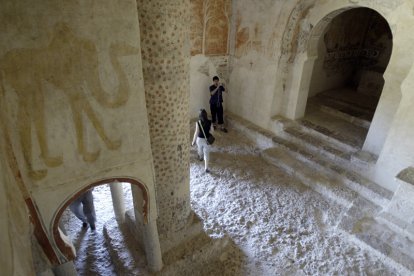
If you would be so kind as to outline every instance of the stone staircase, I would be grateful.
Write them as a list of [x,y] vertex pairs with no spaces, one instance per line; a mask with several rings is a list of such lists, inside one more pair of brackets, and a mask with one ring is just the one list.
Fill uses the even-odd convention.
[[[343,117],[353,116],[350,111],[338,113],[341,115],[328,119],[331,125],[322,124],[326,119],[327,114],[332,117],[333,111],[326,112],[325,108],[315,104],[310,107],[312,116],[306,117],[298,122],[279,117],[273,118],[271,131],[265,130],[233,114],[228,114],[227,118],[232,128],[238,130],[255,142],[261,151],[261,155],[265,160],[289,174],[324,196],[344,207],[345,211],[343,217],[338,218],[337,229],[345,234],[353,241],[366,248],[407,275],[414,273],[414,240],[398,231],[398,226],[381,213],[392,199],[393,193],[360,174],[352,163],[352,159],[359,153],[362,147],[361,139],[348,139],[346,129],[357,128],[356,133],[366,134],[366,124],[356,119],[351,118],[345,119]],[[364,121],[369,115],[364,115],[359,118]],[[331,128],[332,122],[337,124]],[[354,122],[358,122],[355,127]]]
[[[276,155],[283,155],[285,159],[280,160],[287,160],[297,167],[302,168],[305,174],[306,168],[313,174],[324,178],[322,181],[330,183],[334,187],[341,187],[341,190],[349,189],[353,198],[355,193],[380,206],[385,206],[392,197],[393,193],[362,176],[353,170],[350,164],[352,154],[359,151],[359,148],[350,144],[340,147],[335,144],[345,143],[339,139],[334,143],[332,142],[336,137],[325,132],[314,135],[310,131],[304,130],[304,126],[301,121],[297,123],[293,122],[289,122],[285,119],[280,119],[277,123],[282,124],[283,132],[279,135],[271,137],[274,147],[263,151],[262,156],[268,160]],[[345,147],[351,148],[351,151],[345,151]],[[301,172],[296,170],[296,174],[300,174]],[[328,137],[324,140],[323,135]]]

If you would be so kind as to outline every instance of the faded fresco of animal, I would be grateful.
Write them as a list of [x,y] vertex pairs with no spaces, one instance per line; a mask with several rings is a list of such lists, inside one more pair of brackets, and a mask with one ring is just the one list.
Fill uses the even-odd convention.
[[[44,90],[41,83],[46,81],[65,94],[70,104],[73,122],[75,126],[78,152],[86,162],[93,162],[98,158],[100,151],[91,152],[86,149],[84,142],[84,124],[81,116],[85,114],[108,149],[114,150],[120,148],[121,140],[111,140],[106,134],[102,124],[99,120],[84,91],[85,83],[87,88],[100,105],[107,108],[115,108],[123,105],[127,102],[129,95],[129,85],[126,75],[117,58],[122,56],[135,55],[139,53],[139,49],[120,43],[111,44],[109,54],[112,65],[118,79],[118,88],[116,93],[108,93],[103,89],[99,75],[99,65],[97,49],[92,41],[76,36],[70,28],[64,23],[59,23],[55,25],[50,43],[46,47],[29,49],[13,49],[6,53],[0,60],[0,89],[3,99],[5,95],[5,82],[16,93],[18,101],[17,126],[24,159],[27,166],[29,177],[35,180],[40,180],[48,174],[46,169],[34,170],[32,164],[32,144],[31,129],[33,125],[37,135],[41,153],[41,158],[48,167],[57,167],[63,163],[63,156],[51,156],[48,147],[48,140],[46,134],[45,116],[44,111],[45,107]],[[107,95],[117,95],[111,98]]]

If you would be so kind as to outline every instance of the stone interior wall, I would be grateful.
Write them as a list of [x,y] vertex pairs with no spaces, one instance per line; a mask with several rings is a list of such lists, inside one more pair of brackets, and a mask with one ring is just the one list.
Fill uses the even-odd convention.
[[227,104],[229,110],[241,116],[262,127],[268,127],[272,116],[282,113],[285,105],[284,95],[289,92],[289,70],[296,58],[297,54],[305,51],[305,39],[310,30],[306,22],[309,11],[315,1],[255,1],[242,0],[233,2],[233,29],[231,38],[234,42],[231,48],[231,58],[229,70],[230,81],[229,86],[231,92]]
[[[229,81],[228,76],[228,68],[229,56],[214,56],[198,55],[196,56],[192,56],[190,62],[190,119],[198,118],[200,108],[206,109],[210,115],[210,108],[209,103],[210,97],[209,86],[212,85],[212,78],[219,75],[220,81],[224,83],[229,93],[231,93],[228,88]],[[228,101],[228,94],[224,93],[223,96],[223,105],[225,109]]]
[[150,217],[156,216],[153,166],[141,65],[141,52],[136,2],[132,0],[118,2],[108,1],[66,1],[62,2],[38,0],[29,2],[25,1],[5,0],[0,5],[0,23],[3,27],[0,45],[1,97],[3,101],[1,119],[5,124],[7,134],[12,142],[12,149],[17,161],[16,170],[39,212],[46,231],[50,231],[55,213],[73,194],[90,184],[102,179],[120,176],[134,178],[148,186],[152,207]]
[[414,23],[413,8],[413,4],[409,1],[391,1],[384,4],[388,6],[382,13],[387,20],[391,28],[393,36],[393,45],[391,58],[384,75],[385,82],[382,94],[379,102],[365,142],[363,149],[379,156],[373,176],[376,181],[391,190],[395,190],[397,186],[394,179],[397,174],[406,167],[411,166],[414,161],[410,153],[413,149],[411,134],[413,130],[413,116],[412,112],[413,98],[411,97],[413,84],[412,68],[414,57],[411,47],[414,42],[409,26]]
[[[403,55],[400,55],[399,61],[410,67],[409,73],[405,75],[401,87],[402,96],[397,107],[393,106],[392,98],[386,99],[389,109],[393,107],[397,110],[387,135],[385,142],[378,159],[374,176],[376,180],[384,186],[393,191],[397,189],[398,185],[395,178],[399,172],[408,167],[413,166],[414,162],[414,157],[412,153],[414,150],[414,145],[412,137],[414,137],[414,113],[413,109],[414,103],[414,95],[413,91],[414,85],[414,68],[413,64],[414,60],[414,55],[404,55],[409,59],[411,64],[405,63]],[[404,40],[405,47],[400,54],[406,53],[410,51],[409,45],[414,43],[414,39],[409,36],[407,28],[407,36]],[[403,21],[409,24],[414,24],[414,17],[411,15]]]
[[[369,58],[365,57],[358,62],[363,62],[369,72],[383,73],[385,68],[384,78],[385,82],[377,109],[363,149],[380,156],[372,177],[385,187],[395,190],[393,179],[398,172],[413,163],[410,152],[412,143],[406,134],[412,129],[412,117],[408,107],[412,105],[409,95],[411,87],[409,71],[412,65],[413,54],[409,46],[413,44],[409,29],[413,19],[413,4],[407,0],[384,1],[380,0],[341,1],[254,1],[241,0],[233,1],[229,69],[229,93],[226,105],[228,110],[264,128],[271,129],[271,118],[275,115],[287,116],[292,108],[292,89],[308,89],[299,87],[304,68],[309,69],[303,66],[307,59],[307,47],[311,31],[321,20],[332,12],[351,7],[363,7],[375,10],[378,14],[371,13],[371,17],[365,17],[357,12],[351,22],[367,22],[368,34],[365,38],[365,48],[379,51],[378,55],[373,55]],[[338,30],[326,36],[328,49],[334,58],[341,47],[356,45],[362,42],[358,35],[348,36],[350,30],[346,28],[340,16],[334,24]],[[328,68],[337,61],[323,59],[318,66],[322,73],[324,66]],[[392,45],[390,34],[383,31],[388,28],[383,21],[378,21],[379,13],[384,18],[391,29],[392,37]],[[360,77],[364,77],[364,72],[356,73],[357,83]],[[401,85],[404,81],[406,91],[404,94]],[[388,64],[389,55],[392,50],[392,54]],[[344,68],[347,69],[346,64],[341,62]],[[358,28],[352,23],[352,29]],[[350,36],[350,41],[343,39]],[[336,71],[328,71],[332,74]]]
[[[34,275],[35,273],[31,248],[31,243],[32,229],[30,224],[29,215],[22,194],[15,182],[14,176],[6,159],[5,142],[0,138],[0,216],[0,265],[3,275]],[[5,134],[0,130],[1,138]]]
[[[190,28],[191,57],[190,62],[190,118],[196,118],[201,108],[206,109],[210,114],[209,107],[209,87],[212,83],[212,78],[217,75],[223,83],[228,84],[229,80],[228,71],[229,58],[228,54],[230,45],[230,41],[229,36],[231,27],[232,9],[232,0],[190,0],[191,23]],[[227,104],[226,93],[224,96],[224,106]]]
[[181,230],[188,222],[190,213],[189,180],[189,137],[188,133],[189,113],[189,62],[190,58],[189,35],[189,0],[172,1],[166,0],[149,1],[143,0],[137,0],[140,25],[143,69],[146,99],[150,130],[152,152],[154,157],[158,212],[158,229],[161,235],[166,235]]

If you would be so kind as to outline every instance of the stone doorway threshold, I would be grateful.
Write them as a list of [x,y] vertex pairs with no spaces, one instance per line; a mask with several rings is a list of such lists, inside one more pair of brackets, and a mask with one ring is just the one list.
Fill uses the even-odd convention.
[[304,118],[298,121],[302,124],[333,137],[342,142],[351,146],[351,147],[361,149],[363,145],[369,129],[379,99],[377,96],[365,94],[348,88],[341,88],[320,93],[313,97],[309,98]]

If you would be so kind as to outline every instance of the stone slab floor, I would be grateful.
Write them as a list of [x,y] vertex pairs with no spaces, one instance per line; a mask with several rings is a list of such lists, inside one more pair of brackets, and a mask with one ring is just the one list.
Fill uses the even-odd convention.
[[[328,201],[318,194],[263,160],[259,155],[259,150],[240,133],[230,129],[229,133],[214,132],[217,139],[211,154],[211,174],[205,174],[203,163],[197,160],[195,146],[191,150],[191,195],[192,207],[204,222],[204,229],[213,239],[228,235],[240,250],[242,255],[235,267],[226,269],[228,275],[405,275],[402,271],[368,249],[364,249],[351,242],[346,235],[335,227],[345,212],[340,206]],[[107,248],[109,242],[102,233],[103,225],[116,224],[114,217],[109,186],[96,187],[94,193],[98,219],[96,233],[81,228],[81,223],[68,211],[63,218],[68,233],[74,241],[79,253],[75,264],[80,275],[127,275],[114,267]],[[126,188],[127,203],[131,206],[130,193]],[[145,264],[142,274],[148,274]],[[201,270],[199,275],[206,275]],[[228,271],[238,271],[232,274]]]

